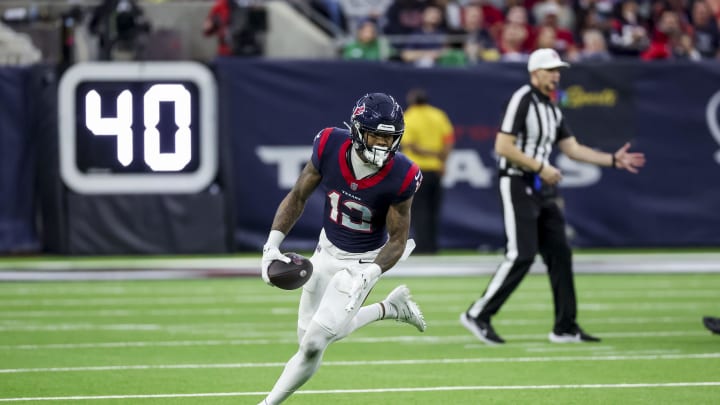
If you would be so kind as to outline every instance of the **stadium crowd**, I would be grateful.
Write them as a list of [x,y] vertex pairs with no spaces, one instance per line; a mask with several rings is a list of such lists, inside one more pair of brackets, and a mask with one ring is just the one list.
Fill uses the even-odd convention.
[[[330,35],[338,45],[337,58],[404,62],[422,66],[465,66],[483,62],[504,61],[526,62],[532,50],[547,47],[555,49],[563,59],[573,62],[621,59],[658,60],[707,60],[720,58],[720,0],[285,0]],[[269,28],[263,9],[269,0],[147,0],[150,4],[180,2],[207,3],[207,16],[204,27],[198,27],[198,35],[215,35],[220,43],[218,55],[263,56],[263,38]],[[150,25],[141,21],[143,0],[100,0],[93,2],[70,0],[63,3],[79,11],[80,5],[92,10],[85,15],[94,15],[93,21],[101,21],[97,16],[123,18],[116,24],[98,25],[67,12],[60,16],[65,27],[74,18],[88,23],[91,34],[97,35],[100,46],[128,41],[119,37],[126,31],[141,45],[142,36],[135,35],[134,27]],[[3,13],[0,31],[8,32],[22,23],[33,23],[38,7],[8,9]],[[17,49],[17,41],[0,39],[0,53],[11,44]],[[104,37],[115,35],[97,28],[117,26],[117,40]],[[11,56],[19,60],[37,60],[38,56],[28,57]],[[107,57],[109,50],[102,48],[98,53]],[[72,43],[72,39],[63,38],[64,43]],[[26,53],[37,55],[37,49]]]
[[[720,32],[717,27],[720,16],[720,0],[391,0],[384,2],[385,7],[353,9],[352,4],[364,3],[339,0],[309,0],[328,15],[332,4],[338,6],[346,21],[341,26],[354,38],[344,46],[342,57],[353,59],[377,59],[385,57],[423,66],[436,65],[463,65],[493,61],[510,61],[525,62],[533,50],[547,47],[555,49],[563,59],[571,61],[603,61],[620,58],[646,60],[688,60],[717,59],[719,55]],[[376,48],[388,49],[388,43],[392,51],[376,52]]]

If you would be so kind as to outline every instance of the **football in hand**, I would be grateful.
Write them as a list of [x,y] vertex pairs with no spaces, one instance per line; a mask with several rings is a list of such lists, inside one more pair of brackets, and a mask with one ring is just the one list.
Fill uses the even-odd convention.
[[294,290],[304,285],[310,278],[313,271],[313,267],[310,260],[294,252],[288,252],[283,254],[291,259],[290,263],[286,263],[280,260],[273,260],[269,265],[267,274],[272,284],[279,288],[287,290]]

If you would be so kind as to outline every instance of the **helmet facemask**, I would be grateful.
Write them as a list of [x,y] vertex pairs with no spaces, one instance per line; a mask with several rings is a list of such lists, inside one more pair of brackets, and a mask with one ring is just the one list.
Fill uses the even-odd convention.
[[[364,128],[358,121],[353,120],[351,131],[353,132],[353,143],[354,147],[368,163],[372,164],[378,167],[384,166],[394,155],[399,148],[403,131],[396,131],[393,125],[379,124],[377,129]],[[368,136],[369,132],[379,137],[392,136],[393,140],[389,147],[383,146],[368,146]]]

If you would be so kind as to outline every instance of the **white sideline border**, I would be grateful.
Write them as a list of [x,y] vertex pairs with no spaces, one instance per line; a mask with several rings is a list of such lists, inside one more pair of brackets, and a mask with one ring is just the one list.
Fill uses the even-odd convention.
[[[259,276],[260,255],[256,258],[234,258],[225,256],[200,258],[142,258],[65,260],[61,259],[0,262],[0,281],[98,280],[186,279],[201,278]],[[579,273],[596,273],[600,274],[619,273],[625,274],[640,273],[720,273],[720,253],[645,253],[641,254],[574,254],[574,272]],[[496,255],[428,256],[416,255],[398,264],[386,276],[468,276],[494,273],[503,258],[501,254]],[[531,273],[543,273],[546,269],[539,258],[531,268]]]

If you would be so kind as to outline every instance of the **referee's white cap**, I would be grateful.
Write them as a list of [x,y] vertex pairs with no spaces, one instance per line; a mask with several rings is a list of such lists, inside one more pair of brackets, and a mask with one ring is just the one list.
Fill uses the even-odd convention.
[[555,50],[551,48],[540,48],[531,53],[528,60],[528,72],[532,72],[539,69],[553,69],[561,67],[570,67],[568,63],[563,61]]

